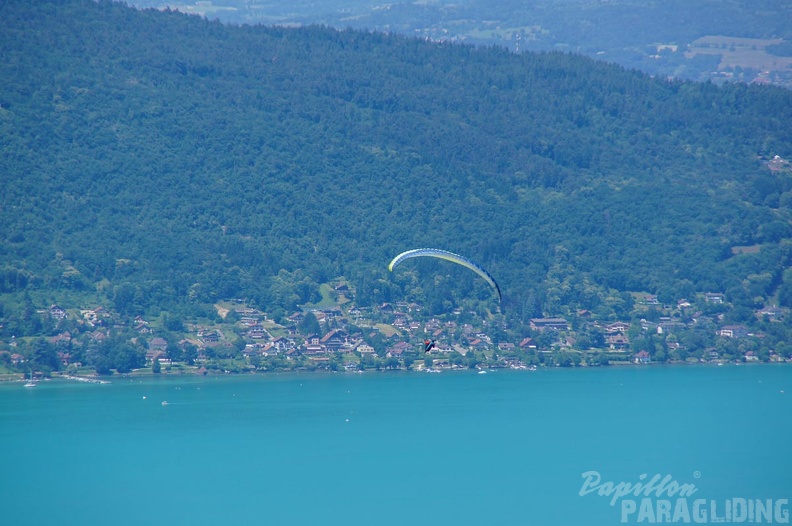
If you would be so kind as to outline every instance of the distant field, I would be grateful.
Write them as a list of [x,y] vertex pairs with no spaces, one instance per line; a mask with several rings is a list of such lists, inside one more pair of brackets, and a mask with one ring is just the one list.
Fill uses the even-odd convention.
[[502,27],[498,26],[490,29],[471,29],[463,36],[480,40],[493,39],[498,39],[511,42],[515,40],[515,35],[518,35],[527,42],[536,40],[548,34],[548,30],[544,29],[540,26],[534,25],[535,26]]
[[715,55],[721,55],[721,61],[719,65],[719,70],[736,67],[753,68],[763,71],[771,71],[788,70],[792,65],[792,57],[782,57],[771,55],[766,52],[766,46],[783,43],[783,39],[759,39],[717,36],[705,36],[694,41],[690,46],[690,51],[685,53],[686,58],[691,58],[698,54]]

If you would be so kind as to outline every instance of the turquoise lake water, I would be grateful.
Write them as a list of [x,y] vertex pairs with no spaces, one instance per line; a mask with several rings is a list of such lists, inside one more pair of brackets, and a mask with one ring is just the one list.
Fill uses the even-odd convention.
[[[187,525],[596,525],[667,522],[661,499],[679,507],[680,492],[673,493],[673,482],[696,490],[684,503],[692,517],[678,522],[714,522],[727,506],[741,519],[734,499],[776,507],[775,522],[782,521],[792,499],[792,366],[638,367],[567,370],[420,373],[320,374],[219,377],[112,379],[109,385],[89,385],[64,380],[45,382],[30,390],[19,384],[0,385],[0,525],[182,524]],[[646,483],[656,474],[671,481],[657,494],[612,498],[604,483],[638,483],[642,474]],[[599,473],[600,484],[583,488],[587,471]],[[693,515],[693,500],[706,499],[706,506]]]

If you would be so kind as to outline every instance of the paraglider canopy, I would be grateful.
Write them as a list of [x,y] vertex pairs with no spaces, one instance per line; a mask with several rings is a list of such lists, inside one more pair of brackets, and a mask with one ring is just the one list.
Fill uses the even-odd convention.
[[447,260],[463,266],[473,271],[486,280],[491,287],[497,292],[499,303],[502,299],[500,288],[493,278],[483,267],[463,256],[439,249],[431,248],[422,248],[406,251],[396,256],[390,263],[388,268],[391,271],[405,260],[417,257],[432,257]]

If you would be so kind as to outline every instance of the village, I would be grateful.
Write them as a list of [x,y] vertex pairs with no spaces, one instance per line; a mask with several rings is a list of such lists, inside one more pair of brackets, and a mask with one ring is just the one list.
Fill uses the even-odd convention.
[[[790,361],[789,349],[768,349],[763,346],[763,337],[745,325],[723,322],[728,307],[724,293],[701,294],[695,301],[680,300],[675,306],[661,305],[654,295],[641,295],[638,314],[630,321],[601,321],[585,310],[572,315],[530,319],[525,332],[510,331],[501,323],[459,309],[442,317],[427,316],[420,305],[406,302],[386,303],[373,307],[357,307],[350,303],[302,309],[277,322],[263,312],[240,299],[216,304],[216,319],[199,323],[163,317],[151,321],[140,315],[128,320],[103,307],[67,310],[55,305],[37,311],[48,322],[52,335],[43,338],[10,338],[0,343],[0,363],[10,374],[90,376],[96,374],[207,374],[282,371],[327,371],[410,370],[432,372],[455,369],[506,369],[534,370],[538,367],[560,367],[681,363],[768,362]],[[114,366],[97,357],[122,341],[128,350],[126,361]],[[756,319],[770,324],[780,321],[787,314],[784,308],[768,307],[755,312]],[[42,360],[48,354],[58,359]]]

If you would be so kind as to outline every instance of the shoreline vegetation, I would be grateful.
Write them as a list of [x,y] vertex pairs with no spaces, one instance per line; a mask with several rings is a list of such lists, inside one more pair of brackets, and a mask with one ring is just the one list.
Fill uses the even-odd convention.
[[[582,365],[574,367],[550,366],[546,365],[522,368],[492,367],[479,367],[472,369],[464,367],[432,368],[423,367],[411,369],[400,368],[384,369],[353,370],[303,369],[287,369],[267,371],[253,371],[235,372],[214,370],[201,372],[202,367],[184,366],[158,373],[153,372],[149,366],[127,373],[120,373],[109,376],[100,376],[94,373],[85,373],[74,375],[55,373],[48,376],[39,375],[34,377],[35,381],[45,381],[60,380],[94,384],[108,384],[116,380],[124,380],[138,378],[172,378],[201,376],[212,377],[220,377],[243,376],[248,377],[290,374],[328,375],[335,374],[344,374],[415,373],[464,372],[484,374],[490,372],[517,370],[532,372],[543,370],[562,370],[587,369],[605,367],[625,368],[634,367],[673,368],[691,366],[695,367],[738,366],[780,366],[792,364],[792,360],[774,362],[734,362],[728,361],[706,362],[673,362],[640,364],[625,362],[610,364],[606,366],[594,365]],[[21,373],[2,373],[0,377],[0,384],[21,383],[29,381],[28,377]]]

